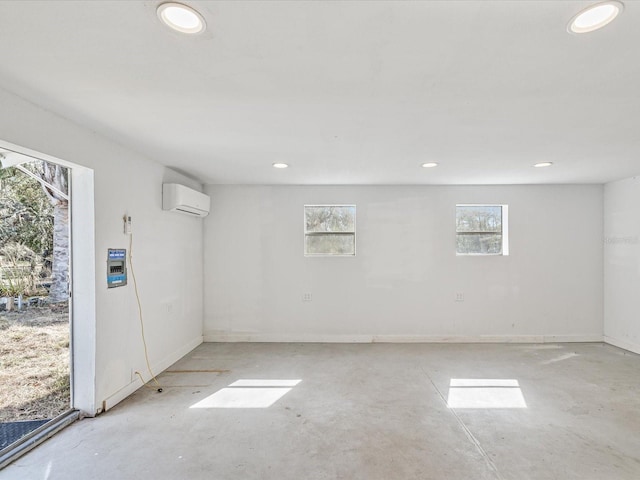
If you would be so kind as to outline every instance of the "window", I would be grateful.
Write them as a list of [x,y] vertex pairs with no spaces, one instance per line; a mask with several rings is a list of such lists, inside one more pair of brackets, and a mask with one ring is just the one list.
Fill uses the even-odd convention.
[[456,250],[458,255],[508,255],[507,216],[507,205],[456,205]]
[[355,256],[355,239],[356,205],[305,205],[305,239],[304,252],[305,256],[326,255]]

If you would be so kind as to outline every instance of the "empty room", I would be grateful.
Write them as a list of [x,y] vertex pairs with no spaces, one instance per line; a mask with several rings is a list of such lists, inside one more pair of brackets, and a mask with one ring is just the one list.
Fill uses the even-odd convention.
[[640,181],[640,3],[635,1],[305,1],[7,1],[0,2],[0,363],[0,480],[113,479],[263,479],[638,480],[640,472]]

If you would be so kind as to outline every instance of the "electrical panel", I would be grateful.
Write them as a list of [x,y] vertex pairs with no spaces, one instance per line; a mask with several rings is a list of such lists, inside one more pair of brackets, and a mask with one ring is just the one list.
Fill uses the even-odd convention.
[[108,249],[107,270],[107,284],[108,288],[112,288],[124,286],[127,284],[126,252],[126,249]]

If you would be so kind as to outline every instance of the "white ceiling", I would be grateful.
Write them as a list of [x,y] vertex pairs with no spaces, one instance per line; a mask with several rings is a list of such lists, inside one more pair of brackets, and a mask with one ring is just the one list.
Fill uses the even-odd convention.
[[[339,1],[224,2],[186,1],[205,17],[209,28],[200,36],[184,36],[162,26],[154,13],[159,1],[1,1],[0,6],[0,86],[148,156],[209,183],[306,184],[494,184],[517,183],[600,183],[640,174],[640,3],[626,0],[623,15],[602,30],[584,35],[567,34],[565,25],[572,16],[593,1],[433,1],[429,2]],[[554,161],[552,168],[536,170],[530,166],[537,161]],[[275,170],[270,165],[277,160],[291,164],[288,170]],[[421,162],[440,162],[436,169],[420,169]]]

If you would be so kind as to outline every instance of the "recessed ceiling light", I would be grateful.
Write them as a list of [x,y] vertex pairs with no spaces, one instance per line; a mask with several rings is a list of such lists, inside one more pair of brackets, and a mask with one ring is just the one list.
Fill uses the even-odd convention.
[[580,12],[571,19],[568,26],[568,31],[575,33],[586,33],[594,31],[605,26],[615,19],[624,7],[623,3],[615,0],[611,0],[592,5]]
[[274,163],[271,165],[275,168],[281,169],[288,168],[289,165],[285,163],[277,162],[275,163]]
[[161,21],[171,28],[182,33],[193,34],[201,33],[205,30],[206,26],[204,19],[197,11],[190,7],[179,3],[170,2],[159,5],[157,9],[157,14]]
[[438,166],[438,163],[434,162],[430,162],[426,163],[423,163],[421,166],[424,168],[432,168]]
[[533,166],[537,168],[549,167],[550,166],[554,164],[551,162],[540,162],[533,165]]

